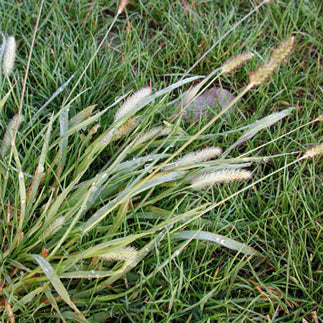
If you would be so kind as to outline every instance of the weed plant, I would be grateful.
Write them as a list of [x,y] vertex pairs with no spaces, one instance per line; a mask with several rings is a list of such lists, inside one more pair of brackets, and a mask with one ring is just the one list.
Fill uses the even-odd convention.
[[[273,322],[318,321],[320,317],[322,247],[320,218],[322,214],[321,174],[322,130],[320,54],[318,3],[301,1],[298,7],[292,2],[263,1],[253,11],[249,2],[242,1],[236,8],[230,2],[204,1],[142,1],[130,4],[124,1],[107,5],[100,1],[57,1],[52,7],[47,1],[28,1],[23,4],[4,2],[0,4],[2,38],[0,92],[0,315],[3,322],[108,322],[118,320],[133,322]],[[188,122],[182,119],[194,101],[213,85],[229,89],[234,95],[233,101],[208,117],[202,114]]]

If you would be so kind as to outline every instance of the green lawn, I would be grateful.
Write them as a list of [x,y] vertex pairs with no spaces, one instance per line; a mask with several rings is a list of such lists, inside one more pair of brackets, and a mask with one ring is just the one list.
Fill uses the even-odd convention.
[[[323,14],[321,1],[268,1],[252,12],[262,1],[161,0],[133,1],[118,15],[118,2],[101,0],[0,1],[0,47],[11,34],[15,36],[17,47],[14,71],[4,76],[5,61],[0,71],[0,322],[305,322],[322,321],[322,217],[323,213],[322,178],[322,93]],[[228,90],[236,99],[222,111],[214,106],[194,119],[191,112],[184,116],[185,92],[202,84],[197,96],[214,87]],[[290,39],[295,36],[294,49],[265,81],[251,88],[253,70],[263,72],[283,42]],[[194,183],[227,172],[246,170],[252,179],[212,185],[195,190]],[[253,52],[253,58],[233,73],[225,74],[220,70],[226,60],[243,52]],[[179,157],[211,147],[221,147],[223,154],[211,158],[188,155],[189,163]],[[122,103],[143,87],[142,96],[131,110]],[[320,144],[320,152],[313,158],[305,158],[303,153]],[[185,108],[191,111],[195,102]]]

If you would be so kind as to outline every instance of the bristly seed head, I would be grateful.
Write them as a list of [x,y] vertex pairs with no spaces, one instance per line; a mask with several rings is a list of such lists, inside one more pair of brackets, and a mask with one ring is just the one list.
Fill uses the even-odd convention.
[[2,42],[0,48],[0,62],[2,58],[2,57],[6,47],[6,44],[7,40],[5,36],[1,31],[0,29],[0,34],[2,38]]
[[146,87],[141,89],[134,93],[131,97],[127,99],[117,111],[114,118],[114,121],[121,119],[136,108],[141,102],[151,94],[152,90],[150,87]]
[[24,116],[22,115],[18,116],[17,113],[10,121],[8,125],[4,136],[0,147],[0,156],[2,156],[4,158],[8,151],[10,147],[11,141],[13,138],[16,126],[17,126],[17,130],[24,119]]
[[203,189],[213,185],[216,184],[222,183],[226,183],[240,181],[244,181],[248,180],[252,178],[252,173],[249,171],[242,169],[225,169],[211,173],[207,173],[197,177],[191,181],[191,188],[197,190]]
[[259,86],[267,80],[274,72],[279,66],[281,62],[287,58],[291,53],[294,47],[294,43],[295,37],[291,36],[285,41],[281,43],[281,45],[272,52],[271,57],[268,63],[266,63],[255,71],[250,74],[250,80],[249,87]]
[[313,158],[317,156],[323,155],[323,143],[320,144],[308,150],[304,153],[303,158]]
[[254,54],[250,52],[245,52],[247,53],[242,53],[236,56],[229,59],[223,64],[221,68],[224,73],[228,74],[233,72],[238,68],[250,60],[254,55]]
[[6,46],[3,58],[3,75],[5,76],[9,76],[12,72],[14,67],[14,63],[16,55],[16,42],[14,36],[9,36],[7,39]]
[[137,253],[138,253],[136,249],[132,247],[123,247],[114,251],[108,252],[108,253],[101,256],[99,257],[103,258],[108,261],[125,261],[129,263],[135,263],[137,258]]
[[178,167],[182,167],[192,165],[196,163],[197,163],[209,160],[215,157],[215,156],[219,156],[222,152],[222,149],[219,147],[209,147],[198,151],[189,153],[180,158],[175,162],[177,168]]
[[316,120],[320,122],[322,122],[323,120],[323,114],[321,114]]

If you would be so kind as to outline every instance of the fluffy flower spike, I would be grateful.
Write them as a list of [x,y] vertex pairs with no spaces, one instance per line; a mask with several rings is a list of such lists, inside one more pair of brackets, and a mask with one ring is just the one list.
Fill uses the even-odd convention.
[[228,74],[233,72],[238,68],[250,60],[254,55],[254,54],[250,52],[245,52],[247,53],[242,53],[236,56],[229,59],[223,64],[221,68],[224,73]]
[[5,76],[9,76],[12,72],[14,67],[14,63],[16,55],[16,42],[14,37],[13,36],[9,36],[7,39],[6,46],[3,58],[3,75]]
[[248,180],[252,178],[252,173],[249,171],[241,169],[225,169],[218,171],[201,175],[192,180],[191,184],[191,188],[197,190],[203,189],[216,184],[222,183],[226,183],[240,181],[244,181]]
[[121,119],[136,108],[141,102],[151,94],[152,90],[150,87],[146,87],[141,89],[134,93],[131,97],[127,99],[117,111],[114,118],[114,121],[117,121]]
[[274,72],[279,66],[281,62],[287,58],[291,53],[294,47],[295,36],[291,36],[285,41],[281,43],[281,45],[272,52],[270,60],[255,71],[250,74],[250,80],[249,87],[259,86],[267,80]]
[[323,143],[320,144],[308,150],[304,153],[303,158],[313,158],[317,156],[323,155]]

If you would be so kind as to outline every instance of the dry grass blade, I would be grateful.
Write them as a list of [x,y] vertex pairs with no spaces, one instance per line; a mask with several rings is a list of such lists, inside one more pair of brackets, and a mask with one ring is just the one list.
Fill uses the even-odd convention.
[[10,323],[15,323],[15,319],[12,309],[11,305],[5,300],[5,309],[7,313],[9,320]]

